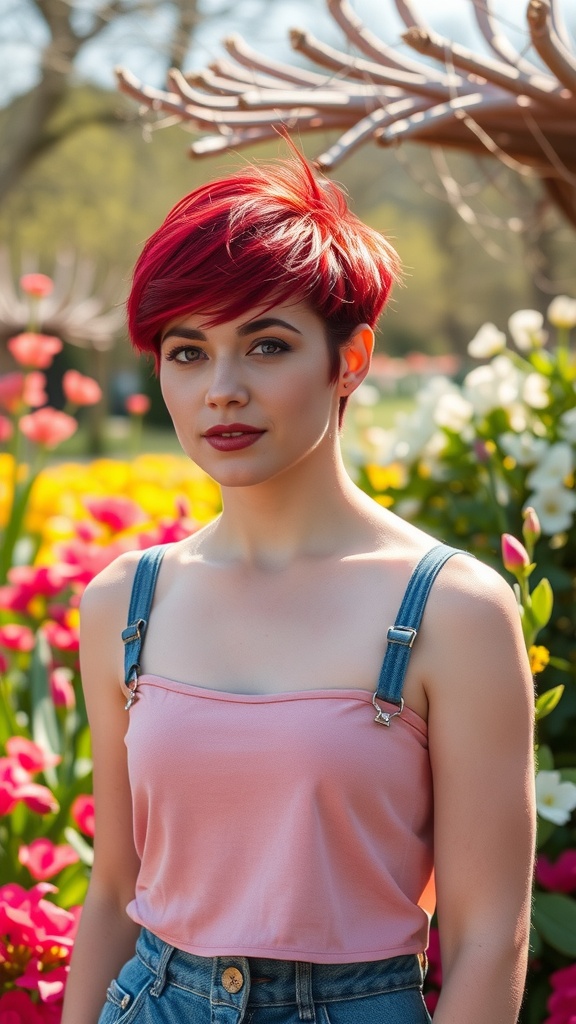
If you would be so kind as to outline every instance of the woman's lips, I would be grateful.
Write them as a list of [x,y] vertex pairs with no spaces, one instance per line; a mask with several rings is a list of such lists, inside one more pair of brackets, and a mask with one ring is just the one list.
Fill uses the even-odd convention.
[[222,451],[233,451],[242,449],[252,445],[266,432],[245,424],[231,424],[229,425],[219,425],[211,428],[205,432],[204,437],[211,446],[217,450]]

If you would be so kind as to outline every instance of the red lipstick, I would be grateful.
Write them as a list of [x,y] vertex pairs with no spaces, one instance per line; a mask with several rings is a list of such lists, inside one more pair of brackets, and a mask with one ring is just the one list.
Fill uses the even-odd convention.
[[211,446],[217,450],[225,452],[239,450],[252,445],[266,432],[251,425],[240,423],[231,424],[219,424],[208,429],[203,436]]

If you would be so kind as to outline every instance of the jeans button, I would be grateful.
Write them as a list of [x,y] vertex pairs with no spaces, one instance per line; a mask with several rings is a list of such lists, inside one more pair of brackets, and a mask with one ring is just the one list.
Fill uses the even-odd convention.
[[225,990],[230,993],[235,993],[241,990],[244,983],[244,979],[242,973],[236,967],[228,967],[223,972],[221,978],[222,984]]

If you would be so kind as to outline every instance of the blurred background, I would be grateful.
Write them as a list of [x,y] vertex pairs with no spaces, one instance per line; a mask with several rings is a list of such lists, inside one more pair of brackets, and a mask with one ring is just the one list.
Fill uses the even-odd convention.
[[[180,196],[244,159],[281,154],[283,144],[271,141],[242,151],[191,160],[188,134],[166,117],[152,116],[117,90],[113,68],[121,64],[149,86],[163,88],[170,66],[187,72],[223,57],[222,39],[237,31],[266,57],[305,67],[312,66],[289,46],[288,30],[296,25],[342,51],[351,46],[321,0],[120,0],[104,5],[96,0],[1,0],[0,39],[0,292],[0,329],[4,340],[25,326],[19,320],[16,283],[21,273],[38,270],[61,280],[60,293],[67,292],[52,331],[73,342],[55,362],[53,391],[68,364],[95,375],[104,385],[110,413],[121,414],[126,393],[142,389],[152,396],[151,425],[165,422],[148,366],[137,364],[127,343],[121,306],[132,266],[144,240]],[[405,287],[397,290],[378,337],[378,351],[410,362],[395,364],[395,378],[404,379],[404,369],[425,371],[428,364],[417,355],[457,357],[447,368],[458,373],[467,344],[486,318],[503,327],[513,310],[524,307],[546,310],[552,296],[570,290],[574,275],[574,231],[546,198],[537,180],[519,175],[497,161],[447,154],[445,169],[461,186],[464,203],[449,202],[427,147],[409,143],[386,149],[369,142],[338,166],[332,175],[347,188],[356,213],[395,241],[406,268]],[[468,0],[427,0],[421,12],[434,30],[482,54],[488,52]],[[399,40],[404,27],[391,0],[356,0],[354,10],[380,39],[408,53]],[[521,53],[528,45],[524,3],[509,0],[499,24]],[[296,138],[310,158],[326,149],[339,133],[321,131]],[[462,211],[468,202],[476,206],[473,221]]]

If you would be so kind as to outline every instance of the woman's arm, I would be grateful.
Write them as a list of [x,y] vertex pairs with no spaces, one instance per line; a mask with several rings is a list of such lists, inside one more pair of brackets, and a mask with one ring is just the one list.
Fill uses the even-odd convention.
[[457,558],[439,576],[426,628],[429,675],[426,683],[429,700],[429,743],[434,784],[435,862],[440,940],[443,969],[443,987],[433,1020],[439,1024],[516,1024],[526,977],[535,828],[533,745],[534,694],[515,598],[510,587],[493,571],[471,559]]
[[73,953],[70,975],[67,983],[62,1024],[95,1024],[104,1004],[107,985],[132,955],[139,929],[126,915],[125,906],[133,898],[139,863],[133,841],[131,796],[129,788],[124,740],[128,719],[120,686],[123,653],[120,632],[124,626],[132,578],[137,558],[132,553],[118,560],[91,583],[83,596],[81,608],[81,673],[91,731],[94,771],[94,790],[96,813],[95,857],[90,884]]

